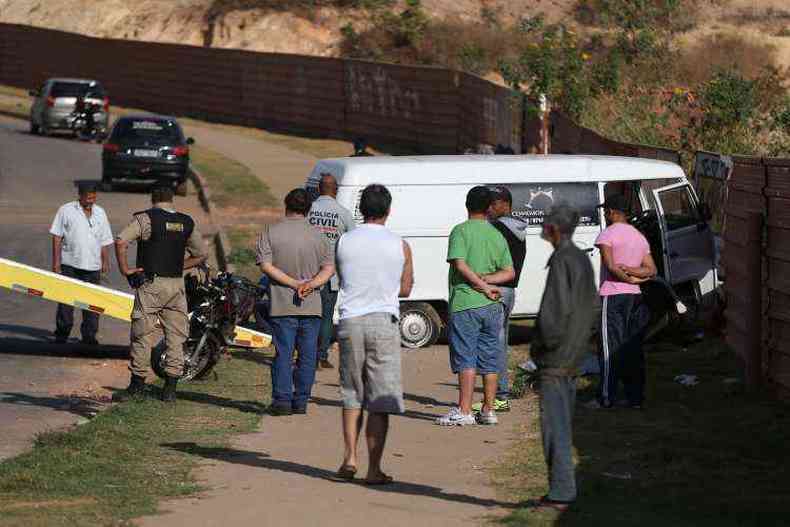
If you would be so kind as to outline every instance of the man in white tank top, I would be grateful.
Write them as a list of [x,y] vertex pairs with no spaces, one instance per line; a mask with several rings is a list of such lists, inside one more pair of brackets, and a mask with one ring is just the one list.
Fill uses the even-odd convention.
[[364,223],[341,237],[336,248],[337,269],[340,280],[340,294],[338,339],[340,346],[340,378],[343,403],[343,423],[345,447],[343,462],[337,473],[337,479],[346,481],[354,479],[357,468],[357,444],[363,421],[363,408],[368,410],[366,434],[369,454],[369,467],[365,482],[371,485],[389,484],[393,479],[382,471],[381,461],[389,425],[389,414],[404,412],[403,392],[401,378],[401,356],[399,322],[399,297],[409,297],[413,283],[413,268],[410,246],[384,226],[390,212],[391,194],[384,186],[373,184],[363,190],[360,203],[360,210],[364,218]]

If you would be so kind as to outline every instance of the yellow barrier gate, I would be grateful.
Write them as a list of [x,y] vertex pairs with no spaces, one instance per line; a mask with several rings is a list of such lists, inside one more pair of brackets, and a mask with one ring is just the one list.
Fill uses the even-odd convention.
[[[20,293],[53,301],[130,322],[134,299],[133,295],[98,285],[88,283],[6,259],[0,258],[0,286]],[[263,333],[237,326],[235,330],[234,345],[255,349],[267,347],[271,344],[271,337]]]

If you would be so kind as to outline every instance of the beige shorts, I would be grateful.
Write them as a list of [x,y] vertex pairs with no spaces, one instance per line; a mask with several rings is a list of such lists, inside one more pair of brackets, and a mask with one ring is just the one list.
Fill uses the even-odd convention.
[[372,413],[396,414],[405,412],[402,383],[400,332],[397,318],[387,313],[375,313],[367,315],[341,320],[338,330],[338,338],[340,349],[340,382],[344,409],[358,409],[363,408]]

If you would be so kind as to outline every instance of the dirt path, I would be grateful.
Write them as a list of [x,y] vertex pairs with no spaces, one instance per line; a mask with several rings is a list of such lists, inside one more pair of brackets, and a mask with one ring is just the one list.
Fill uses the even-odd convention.
[[317,159],[305,153],[243,134],[228,132],[216,127],[202,127],[190,123],[184,125],[185,132],[196,139],[197,145],[204,145],[246,166],[262,181],[267,184],[279,203],[289,191],[296,187],[303,186],[306,179]]
[[[385,468],[398,482],[388,487],[371,488],[359,484],[337,483],[327,479],[339,466],[342,447],[337,370],[319,371],[308,416],[264,417],[259,432],[239,437],[230,448],[183,447],[185,451],[208,460],[197,476],[211,489],[202,496],[163,503],[160,509],[166,514],[135,521],[142,526],[229,526],[242,525],[281,526],[367,526],[439,525],[479,524],[506,511],[511,505],[490,487],[488,469],[509,446],[519,424],[525,419],[522,407],[517,400],[512,413],[503,415],[498,427],[443,428],[433,424],[433,418],[442,414],[456,397],[455,380],[449,371],[446,346],[436,346],[430,349],[404,354],[404,388],[407,400],[407,415],[393,418],[385,459]],[[364,474],[367,454],[361,456],[360,474]]]

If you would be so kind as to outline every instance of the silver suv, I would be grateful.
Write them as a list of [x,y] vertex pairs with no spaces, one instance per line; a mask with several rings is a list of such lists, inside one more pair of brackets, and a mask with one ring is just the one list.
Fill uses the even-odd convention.
[[109,100],[104,89],[98,81],[87,79],[56,78],[47,80],[38,90],[32,90],[28,93],[34,97],[30,117],[30,133],[46,135],[52,131],[61,130],[70,130],[78,96],[84,97],[86,102],[100,105],[101,111],[94,113],[94,119],[97,126],[101,126],[104,130],[108,129],[109,115]]

